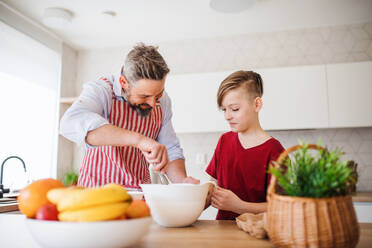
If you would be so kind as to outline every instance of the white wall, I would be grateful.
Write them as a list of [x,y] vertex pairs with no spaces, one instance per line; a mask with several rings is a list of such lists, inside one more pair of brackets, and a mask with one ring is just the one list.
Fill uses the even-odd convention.
[[[78,52],[66,44],[63,44],[62,53],[62,61],[61,82],[60,97],[68,97],[77,95],[79,91],[76,90],[77,74],[77,64]],[[59,135],[58,144],[57,178],[63,179],[64,174],[74,170],[74,147],[73,143],[63,137],[64,136]],[[60,104],[60,118],[69,106],[70,105],[64,104]]]
[[[173,74],[193,73],[223,71],[236,70],[241,68],[248,69],[289,66],[324,64],[329,64],[347,62],[368,61],[372,60],[372,23],[363,23],[350,25],[293,30],[284,30],[280,32],[266,33],[257,33],[244,35],[193,40],[186,40],[177,42],[159,43],[160,51],[166,60]],[[125,56],[131,48],[127,46],[111,48],[79,51],[79,71],[77,81],[79,91],[84,82],[94,79],[106,73],[116,73],[123,63]]]

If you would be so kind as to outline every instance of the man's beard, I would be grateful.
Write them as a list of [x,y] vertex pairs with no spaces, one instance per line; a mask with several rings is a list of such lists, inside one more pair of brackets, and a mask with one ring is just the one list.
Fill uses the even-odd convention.
[[[130,91],[127,92],[123,90],[123,95],[124,99],[128,102],[131,108],[133,109],[143,117],[145,117],[149,115],[153,108],[149,105],[145,103],[139,104],[132,104],[129,99],[130,95]],[[146,107],[146,109],[140,107]]]
[[[143,117],[145,117],[149,115],[153,108],[149,105],[145,103],[143,104],[132,104],[128,101],[129,104],[132,109],[133,109]],[[142,108],[141,109],[141,105],[143,107],[147,107],[146,109]]]

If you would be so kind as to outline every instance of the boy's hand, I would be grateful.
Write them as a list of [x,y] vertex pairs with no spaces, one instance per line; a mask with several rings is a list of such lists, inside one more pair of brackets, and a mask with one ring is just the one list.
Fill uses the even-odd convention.
[[221,188],[216,186],[212,194],[211,201],[212,206],[218,209],[223,210],[229,211],[236,212],[240,205],[241,205],[242,201],[236,194],[231,191],[230,190]]
[[211,199],[214,189],[216,186],[214,184],[210,184],[208,191],[208,194],[207,195],[205,204],[204,209],[208,208],[211,204]]

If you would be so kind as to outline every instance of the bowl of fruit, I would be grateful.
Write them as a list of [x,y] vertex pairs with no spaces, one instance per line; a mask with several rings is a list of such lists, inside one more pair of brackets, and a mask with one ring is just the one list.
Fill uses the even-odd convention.
[[133,200],[130,194],[128,194],[124,187],[116,184],[108,184],[104,186],[96,188],[71,187],[67,188],[57,180],[53,179],[41,179],[31,184],[21,191],[18,198],[19,208],[22,213],[26,215],[26,225],[35,241],[43,247],[124,247],[132,245],[141,239],[148,232],[152,219],[150,215],[150,210],[144,200]]

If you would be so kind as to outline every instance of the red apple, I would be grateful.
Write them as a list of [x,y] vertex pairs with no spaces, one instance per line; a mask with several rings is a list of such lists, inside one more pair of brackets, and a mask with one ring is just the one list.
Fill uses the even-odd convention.
[[47,203],[39,208],[36,214],[36,219],[43,220],[58,220],[58,211],[56,205],[55,205],[51,203]]

